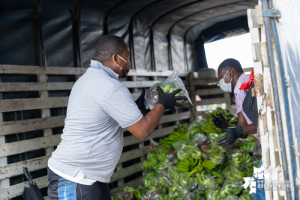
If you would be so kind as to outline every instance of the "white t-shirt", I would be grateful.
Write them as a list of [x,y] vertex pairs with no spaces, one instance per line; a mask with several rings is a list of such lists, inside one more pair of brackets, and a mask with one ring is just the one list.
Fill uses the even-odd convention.
[[133,99],[129,91],[118,79],[118,75],[109,68],[103,66],[100,62],[92,60],[91,66],[86,72],[73,86],[69,99],[66,118],[61,141],[49,160],[48,165],[53,169],[74,178],[79,173],[85,175],[81,178],[107,183],[110,179],[119,160],[123,149],[123,133],[122,129],[130,126],[138,122],[143,116]]

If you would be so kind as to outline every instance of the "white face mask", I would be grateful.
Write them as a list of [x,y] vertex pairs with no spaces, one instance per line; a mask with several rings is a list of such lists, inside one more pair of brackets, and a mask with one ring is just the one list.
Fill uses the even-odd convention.
[[225,92],[232,92],[232,87],[231,85],[232,77],[229,83],[225,83],[225,80],[224,79],[227,74],[229,71],[230,70],[228,70],[221,80],[219,82],[220,88]]

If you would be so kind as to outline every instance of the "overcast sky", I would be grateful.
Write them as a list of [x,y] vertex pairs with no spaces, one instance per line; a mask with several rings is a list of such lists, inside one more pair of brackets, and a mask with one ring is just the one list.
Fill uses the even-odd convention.
[[220,63],[224,60],[228,58],[233,58],[238,60],[241,64],[243,68],[252,67],[253,67],[253,62],[251,48],[251,41],[250,34],[249,33],[242,35],[224,39],[214,42],[208,43],[204,45],[207,61],[208,67],[211,68],[217,69]]

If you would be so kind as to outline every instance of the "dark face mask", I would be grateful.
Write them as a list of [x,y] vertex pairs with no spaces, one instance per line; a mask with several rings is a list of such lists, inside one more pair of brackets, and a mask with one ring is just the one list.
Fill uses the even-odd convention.
[[119,78],[126,78],[131,68],[131,63],[130,62],[125,60],[125,59],[118,55],[117,54],[118,57],[122,59],[122,60],[126,62],[126,64],[124,68],[121,68],[118,64],[114,62],[121,70],[122,72],[122,76]]

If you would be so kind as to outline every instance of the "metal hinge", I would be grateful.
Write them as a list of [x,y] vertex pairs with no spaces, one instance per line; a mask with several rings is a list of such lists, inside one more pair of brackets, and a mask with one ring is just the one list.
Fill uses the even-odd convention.
[[265,10],[262,12],[263,16],[264,17],[277,18],[281,18],[281,12],[278,10]]

